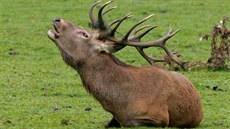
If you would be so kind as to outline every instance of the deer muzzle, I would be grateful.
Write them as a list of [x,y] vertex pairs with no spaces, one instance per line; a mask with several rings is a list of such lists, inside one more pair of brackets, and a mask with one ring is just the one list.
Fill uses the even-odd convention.
[[59,29],[61,25],[63,20],[59,18],[57,18],[53,20],[52,24],[55,30],[56,31],[50,30],[48,32],[48,36],[50,39],[55,41],[55,40],[59,38]]

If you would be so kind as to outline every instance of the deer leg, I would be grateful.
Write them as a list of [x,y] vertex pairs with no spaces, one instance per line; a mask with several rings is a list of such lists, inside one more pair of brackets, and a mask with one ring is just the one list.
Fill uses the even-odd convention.
[[134,119],[136,120],[132,120],[127,123],[126,127],[135,127],[139,126],[152,127],[164,127],[168,126],[168,123],[165,121],[155,121],[147,119]]
[[114,127],[121,127],[120,123],[113,117],[106,125],[105,127],[107,128]]

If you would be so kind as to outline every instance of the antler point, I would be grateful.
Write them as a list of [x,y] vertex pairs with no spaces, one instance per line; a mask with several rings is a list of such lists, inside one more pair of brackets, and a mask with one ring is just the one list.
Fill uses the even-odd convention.
[[104,4],[108,4],[114,1],[110,0]]
[[134,16],[130,14],[132,14],[132,12],[130,12],[126,15],[126,19],[127,18],[133,17]]

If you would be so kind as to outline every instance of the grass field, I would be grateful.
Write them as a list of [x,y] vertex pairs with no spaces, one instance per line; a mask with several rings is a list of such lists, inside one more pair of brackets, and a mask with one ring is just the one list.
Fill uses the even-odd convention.
[[[106,121],[110,119],[111,115],[103,110],[99,103],[90,96],[83,88],[79,77],[77,73],[63,62],[58,50],[54,44],[47,38],[47,30],[52,29],[51,22],[53,18],[60,17],[64,18],[84,27],[88,27],[88,9],[94,0],[12,0],[1,0],[0,5],[0,129],[10,128],[25,129],[49,128],[60,129],[66,128],[89,129],[103,128]],[[145,40],[155,39],[166,32],[170,23],[174,29],[182,29],[179,33],[168,42],[169,47],[182,54],[184,59],[190,61],[196,61],[200,60],[204,62],[207,60],[210,54],[210,44],[208,40],[200,44],[199,40],[200,36],[209,33],[214,23],[218,22],[224,16],[230,16],[230,1],[226,0],[201,0],[203,1],[193,0],[186,1],[180,0],[114,0],[113,5],[118,5],[118,9],[107,15],[106,20],[111,21],[124,15],[129,12],[133,12],[134,17],[123,24],[119,30],[122,34],[140,19],[152,13],[157,15],[145,23],[160,26],[147,36]],[[230,71],[216,71],[205,69],[203,70],[179,71],[187,76],[194,83],[201,94],[204,112],[204,117],[202,122],[198,128],[205,129],[225,129],[230,128]],[[132,48],[128,47],[116,54],[117,57],[127,63],[137,66],[147,65],[147,62]],[[159,53],[157,49],[151,49],[147,52],[152,55]],[[221,87],[224,91],[215,91],[211,88],[215,86]]]

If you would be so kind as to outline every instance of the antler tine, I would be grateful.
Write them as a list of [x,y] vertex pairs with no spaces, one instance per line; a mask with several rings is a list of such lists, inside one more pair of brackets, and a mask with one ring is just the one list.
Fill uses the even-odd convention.
[[158,46],[159,44],[159,47],[163,48],[163,49],[168,56],[179,65],[183,68],[184,68],[184,64],[187,63],[183,61],[174,54],[172,53],[174,52],[170,51],[170,49],[165,45],[167,40],[174,36],[174,35],[180,31],[180,29],[175,30],[177,31],[172,32],[172,28],[170,24],[169,29],[169,30],[167,34],[163,37],[161,42],[156,43]]
[[143,57],[152,65],[156,63],[157,62],[166,62],[166,60],[162,59],[155,59],[149,56],[145,53],[143,49],[145,48],[140,47],[136,47],[136,48],[138,51],[142,56]]
[[89,11],[89,15],[91,22],[93,28],[98,28],[97,21],[93,14],[93,11],[96,5],[97,6],[100,2],[101,4],[101,0],[98,1],[92,5]]
[[118,19],[117,19],[111,22],[108,26],[108,28],[111,28],[112,25],[116,24],[116,23],[121,21],[122,18]]
[[[156,26],[147,25],[143,26],[137,30],[133,33],[134,37],[128,40],[131,41],[135,41],[140,43],[141,38],[153,29],[157,27],[157,26]],[[146,59],[151,65],[155,64],[157,62],[166,62],[166,60],[162,59],[154,59],[154,58],[149,56],[144,52],[144,48],[142,47],[135,47],[139,53],[140,53],[142,57]],[[146,28],[149,28],[147,27],[151,27],[145,31],[137,36],[135,36],[138,32]]]
[[125,42],[126,45],[131,46],[136,46],[146,48],[151,46],[160,47],[164,45],[165,45],[165,43],[169,38],[173,37],[176,33],[180,31],[180,29],[177,30],[173,32],[169,31],[165,36],[157,40],[150,42],[143,43],[141,44],[134,41],[135,42],[129,41],[131,42]]
[[102,6],[99,10],[98,15],[98,25],[100,30],[106,30],[107,28],[103,19],[103,13],[102,13],[104,8],[112,2],[112,0],[111,0],[107,2],[103,5]]
[[112,11],[112,10],[117,8],[117,6],[113,6],[115,7],[112,7],[107,10],[103,12],[103,16],[104,15],[109,12]]
[[175,30],[177,31],[172,32],[172,30],[171,25],[170,25],[168,33],[161,39],[157,41],[153,42],[152,43],[156,46],[157,46],[161,47],[170,58],[176,63],[184,69],[184,66],[186,62],[183,61],[174,54],[173,53],[169,48],[165,45],[167,40],[174,36],[174,35],[180,31],[180,29]]
[[156,28],[158,26],[145,25],[147,26],[144,26],[134,32],[134,35],[137,35],[135,34],[142,30],[148,27],[151,27],[137,36],[135,36],[131,39],[136,39],[140,41],[142,37],[143,37],[147,34],[152,30]]
[[170,24],[169,29],[167,33],[162,39],[164,39],[163,45],[164,44],[165,44],[167,40],[174,36],[174,35],[180,31],[180,29],[175,30],[177,31],[172,32],[172,28]]
[[140,28],[134,31],[133,34],[135,35],[140,31],[146,28],[151,27],[153,26],[151,25],[145,25]]
[[126,34],[123,38],[121,42],[127,41],[130,34],[136,27],[150,18],[155,14],[152,14],[144,18],[134,25],[133,24],[133,28],[132,26],[131,28]]
[[[118,19],[116,20],[111,23],[110,22],[109,28],[114,24],[116,23],[118,24],[111,30],[110,35],[110,36],[114,36],[117,29],[123,21],[131,17],[132,17],[131,13],[128,13],[128,14],[123,17],[124,18]],[[117,23],[117,22],[118,22],[119,23]]]
[[183,61],[174,54],[172,53],[174,52],[170,51],[170,49],[166,46],[162,46],[162,47],[168,56],[174,61],[176,62],[174,63],[176,63],[182,67],[183,68],[184,68],[184,64],[188,62],[185,62]]

